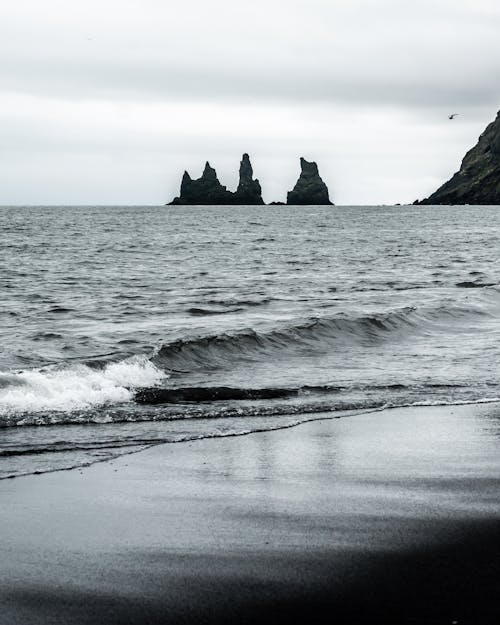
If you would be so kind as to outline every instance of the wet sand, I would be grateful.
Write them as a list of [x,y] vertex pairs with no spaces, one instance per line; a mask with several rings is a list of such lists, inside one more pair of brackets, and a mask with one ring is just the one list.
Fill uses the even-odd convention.
[[144,452],[80,470],[0,481],[0,625],[62,624],[253,623],[331,623],[476,624],[500,622],[500,404],[400,409],[305,424],[291,429],[238,437],[159,446]]

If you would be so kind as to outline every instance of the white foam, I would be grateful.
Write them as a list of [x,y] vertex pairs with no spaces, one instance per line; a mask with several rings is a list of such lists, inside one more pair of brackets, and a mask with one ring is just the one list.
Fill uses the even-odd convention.
[[79,365],[64,369],[40,370],[27,370],[16,373],[0,373],[0,377],[10,378],[12,383],[0,388],[0,414],[13,413],[38,412],[50,410],[63,411],[81,410],[103,405],[132,401],[135,388],[156,385],[165,377],[165,373],[160,370],[145,357],[136,357],[110,364],[100,371],[83,365]]

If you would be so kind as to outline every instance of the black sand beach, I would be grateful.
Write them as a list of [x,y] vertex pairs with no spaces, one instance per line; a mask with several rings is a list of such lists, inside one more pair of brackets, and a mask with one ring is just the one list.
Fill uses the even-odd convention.
[[0,483],[1,555],[0,563],[1,625],[167,623],[357,623],[471,624],[499,622],[500,404],[466,406],[396,409],[334,420],[318,421],[287,430],[155,447],[148,451],[84,469],[6,480]]

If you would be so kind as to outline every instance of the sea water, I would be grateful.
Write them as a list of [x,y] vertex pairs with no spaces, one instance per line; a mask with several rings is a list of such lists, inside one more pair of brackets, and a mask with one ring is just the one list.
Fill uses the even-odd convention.
[[387,406],[480,402],[500,399],[500,207],[286,207],[81,207],[2,207],[0,215],[0,477],[71,468],[161,443],[287,427],[307,419],[344,416],[351,411],[375,411]]

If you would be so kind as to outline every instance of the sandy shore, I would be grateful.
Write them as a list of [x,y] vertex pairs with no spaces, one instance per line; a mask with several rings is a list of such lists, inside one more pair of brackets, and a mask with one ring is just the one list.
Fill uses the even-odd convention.
[[141,453],[80,470],[0,481],[0,621],[2,625],[60,624],[255,623],[359,623],[478,624],[500,622],[500,404],[472,406],[400,409],[306,424],[291,429],[239,437],[160,446]]

